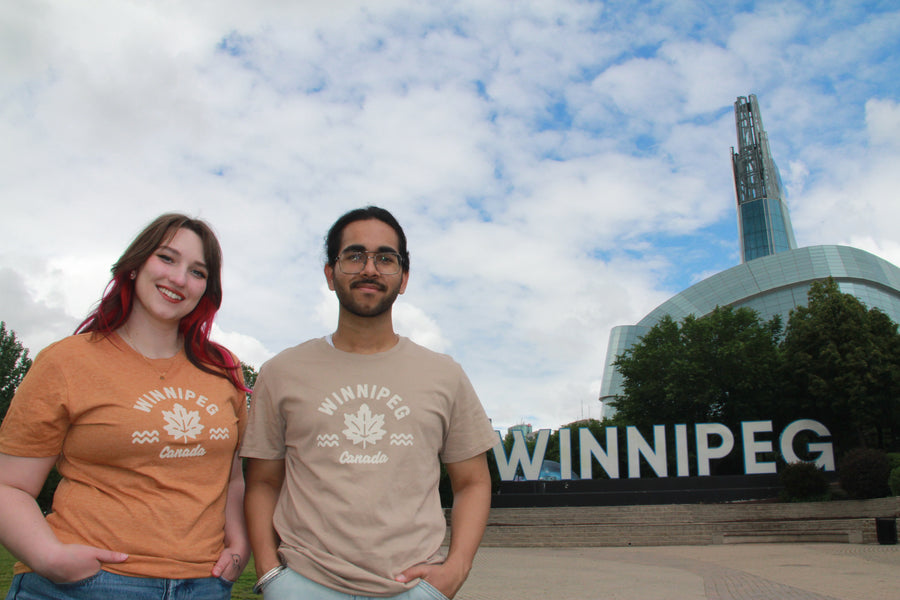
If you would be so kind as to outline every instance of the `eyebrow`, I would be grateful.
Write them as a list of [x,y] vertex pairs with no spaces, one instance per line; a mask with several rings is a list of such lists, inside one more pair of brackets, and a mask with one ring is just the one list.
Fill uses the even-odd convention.
[[[181,252],[174,248],[163,243],[156,251],[165,250],[179,256],[182,256]],[[207,270],[207,266],[205,262],[201,260],[202,261],[195,261],[192,266],[200,267]]]
[[381,246],[375,250],[369,250],[363,245],[359,244],[355,244],[347,247],[342,250],[341,253],[349,251],[354,252],[390,252],[399,254],[399,251],[394,248],[390,246]]

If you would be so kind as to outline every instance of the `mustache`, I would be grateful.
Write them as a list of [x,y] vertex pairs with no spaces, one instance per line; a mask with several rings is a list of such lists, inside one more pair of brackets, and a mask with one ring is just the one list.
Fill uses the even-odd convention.
[[372,286],[376,286],[380,291],[386,291],[387,287],[383,284],[373,279],[361,279],[363,280],[358,280],[351,283],[350,286],[351,289],[356,288],[362,285]]

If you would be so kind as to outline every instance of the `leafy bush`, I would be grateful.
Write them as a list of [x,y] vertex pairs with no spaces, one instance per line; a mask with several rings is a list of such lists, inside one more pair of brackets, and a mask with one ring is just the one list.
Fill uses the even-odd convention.
[[893,468],[890,474],[888,482],[891,493],[895,496],[900,496],[900,466]]
[[894,452],[890,453],[887,453],[887,457],[889,462],[890,468],[892,470],[900,467],[900,452]]
[[779,471],[779,480],[782,486],[781,497],[783,501],[792,502],[814,500],[824,500],[828,498],[828,491],[829,485],[823,470],[817,467],[814,463],[806,462],[799,462],[786,465]]
[[846,491],[851,498],[860,499],[877,498],[889,495],[888,480],[890,472],[889,462],[885,453],[876,449],[857,448],[847,453],[841,461],[838,468],[838,474],[841,487]]

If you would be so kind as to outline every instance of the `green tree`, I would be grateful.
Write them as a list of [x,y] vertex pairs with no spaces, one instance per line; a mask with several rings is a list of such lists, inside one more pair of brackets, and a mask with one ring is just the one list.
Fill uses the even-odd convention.
[[[718,307],[709,314],[699,318],[689,314],[680,324],[669,316],[664,317],[636,344],[616,359],[615,364],[624,378],[623,393],[612,403],[616,410],[615,425],[634,425],[649,440],[655,425],[722,423],[734,432],[739,430],[741,421],[770,419],[780,424],[780,341],[783,330],[779,316],[763,323],[754,310],[746,308]],[[740,453],[734,452],[711,466],[715,473],[722,474],[741,471]],[[674,440],[667,437],[670,461],[674,460]],[[688,428],[689,439],[694,437],[693,428]]]
[[617,423],[639,426],[643,434],[653,425],[662,424],[718,422],[732,427],[744,420],[773,418],[779,392],[779,345],[782,329],[780,317],[761,323],[756,312],[747,308],[717,307],[712,313],[700,318],[690,315],[679,324],[667,315],[635,345],[617,358],[615,363],[624,379],[623,394],[614,401]]
[[787,383],[791,406],[796,415],[819,420],[828,426],[832,432],[839,454],[855,447],[872,447],[888,449],[897,445],[900,434],[900,339],[896,324],[879,309],[869,309],[855,296],[841,292],[836,282],[830,279],[812,284],[808,296],[808,305],[791,311],[783,345],[784,359],[784,378]]
[[32,364],[32,360],[28,356],[28,351],[17,338],[15,332],[6,329],[6,323],[0,320],[0,423],[5,416],[11,401],[19,384]]
[[[251,366],[241,361],[241,365],[244,383],[251,391],[254,387],[259,373]],[[248,406],[251,399],[251,393],[247,393]]]

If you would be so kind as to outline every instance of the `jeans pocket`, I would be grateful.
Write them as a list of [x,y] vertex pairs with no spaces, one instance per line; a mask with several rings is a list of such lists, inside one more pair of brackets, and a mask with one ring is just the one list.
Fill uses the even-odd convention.
[[19,575],[14,579],[7,600],[26,598],[56,598],[62,600],[76,600],[81,599],[85,600],[104,596],[97,593],[97,586],[102,584],[102,577],[105,572],[101,570],[93,575],[81,580],[67,583],[56,583],[34,572],[30,572]]
[[448,600],[450,599],[446,596],[426,580],[423,579],[419,581],[416,587],[419,588],[429,596],[427,597],[433,598],[436,600]]
[[63,589],[68,589],[70,590],[85,586],[90,584],[101,577],[104,571],[100,570],[89,577],[83,579],[72,582],[53,584]]
[[14,575],[7,595],[5,600],[15,600],[22,582],[23,574],[18,574]]

